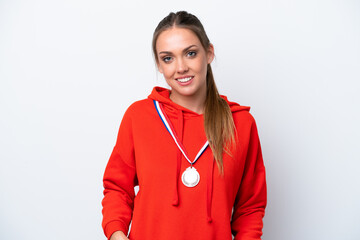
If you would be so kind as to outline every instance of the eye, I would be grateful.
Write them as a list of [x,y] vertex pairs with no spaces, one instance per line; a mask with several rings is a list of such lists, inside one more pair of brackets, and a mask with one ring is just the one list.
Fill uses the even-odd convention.
[[170,62],[172,59],[172,57],[166,56],[167,57],[163,57],[162,60],[166,63]]
[[197,53],[195,52],[197,51],[190,51],[186,54],[191,57],[195,57]]

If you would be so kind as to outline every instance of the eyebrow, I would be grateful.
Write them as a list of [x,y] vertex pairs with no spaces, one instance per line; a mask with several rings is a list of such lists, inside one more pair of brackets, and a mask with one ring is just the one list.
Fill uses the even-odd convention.
[[[197,47],[197,45],[191,45],[189,46],[182,51],[185,52],[189,50],[189,49],[193,47]],[[163,54],[172,54],[172,52],[166,51],[162,51],[158,53],[160,54],[158,55]]]

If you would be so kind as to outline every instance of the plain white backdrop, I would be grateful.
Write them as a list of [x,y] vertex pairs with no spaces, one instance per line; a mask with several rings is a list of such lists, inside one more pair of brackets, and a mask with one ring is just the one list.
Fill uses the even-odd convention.
[[216,58],[212,65],[219,90],[231,100],[251,107],[251,112],[257,121],[267,173],[268,195],[263,240],[354,240],[360,237],[360,143],[360,83],[360,2],[355,0],[334,0],[184,1],[98,1],[86,0],[45,1],[0,0],[0,240],[38,239],[69,240],[77,239],[98,240],[105,239],[101,227],[102,175],[115,142],[118,129],[123,113],[132,102],[147,97],[154,85],[166,86],[162,76],[156,72],[151,50],[151,38],[157,23],[171,11],[186,10],[199,17],[215,47]]

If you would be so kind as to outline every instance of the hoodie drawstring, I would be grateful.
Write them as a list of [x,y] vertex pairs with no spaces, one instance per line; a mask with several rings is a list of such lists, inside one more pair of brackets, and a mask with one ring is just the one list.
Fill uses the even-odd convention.
[[209,171],[207,177],[207,219],[208,223],[210,223],[212,222],[211,209],[212,203],[213,187],[214,163],[215,162],[213,158],[212,157],[211,164],[209,164]]
[[[210,223],[212,222],[211,210],[212,204],[213,190],[213,186],[214,164],[214,159],[212,158],[208,168],[207,179],[206,200],[207,218],[207,222]],[[177,154],[176,172],[175,177],[175,182],[174,195],[172,203],[173,206],[178,206],[179,204],[179,188],[178,183],[179,185],[179,179],[181,164],[182,157],[183,155],[181,151],[179,150]],[[183,141],[184,116],[183,111],[179,108],[178,113],[176,128],[178,137],[181,142]]]
[[[182,154],[180,150],[179,150],[177,154],[177,155],[176,174],[174,175],[176,176],[175,181],[174,197],[172,205],[176,207],[179,203],[178,188],[179,177],[181,164]],[[177,134],[180,141],[182,142],[183,140],[183,112],[182,110],[178,110]]]

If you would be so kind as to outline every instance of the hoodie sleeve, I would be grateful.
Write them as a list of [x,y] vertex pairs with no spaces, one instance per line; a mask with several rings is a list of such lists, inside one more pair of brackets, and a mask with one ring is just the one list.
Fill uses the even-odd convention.
[[132,216],[134,198],[135,196],[134,187],[137,183],[135,167],[134,150],[131,115],[127,109],[120,126],[116,143],[106,167],[103,178],[104,192],[104,196],[102,203],[103,208],[102,210],[103,216],[102,227],[107,238],[110,238],[114,232],[120,230],[127,234]]
[[251,126],[245,165],[241,183],[236,196],[231,226],[233,235],[235,236],[235,240],[261,240],[263,224],[262,220],[264,216],[267,199],[266,187],[265,170],[262,157],[261,148],[256,125],[255,121],[252,117],[252,122]]

